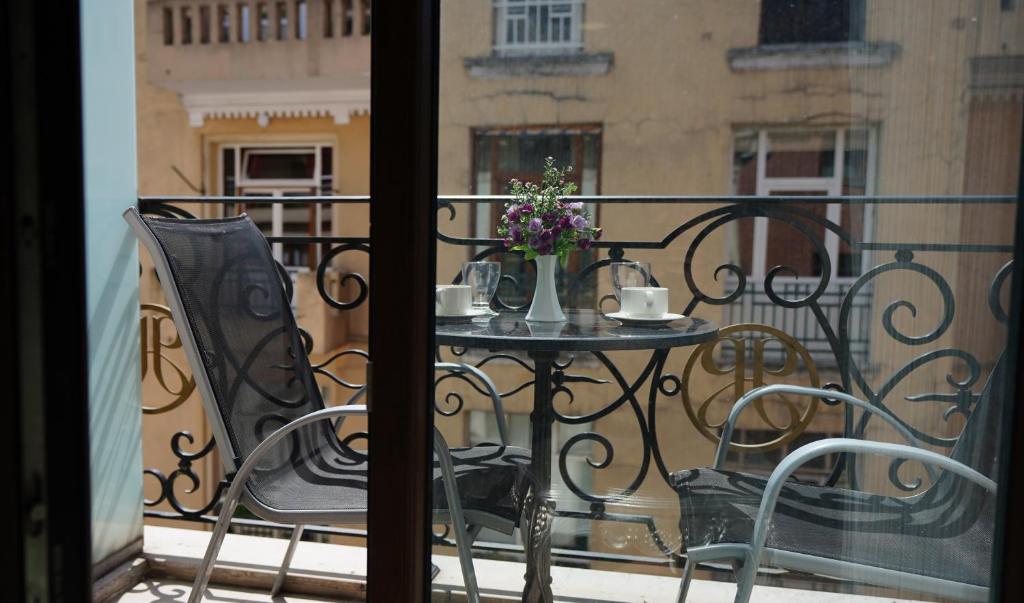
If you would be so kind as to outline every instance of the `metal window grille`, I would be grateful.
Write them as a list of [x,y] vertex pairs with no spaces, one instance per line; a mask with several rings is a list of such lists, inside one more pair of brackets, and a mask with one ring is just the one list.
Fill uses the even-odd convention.
[[496,27],[495,50],[500,52],[509,51],[557,51],[578,50],[582,48],[581,26],[583,13],[583,0],[495,0]]

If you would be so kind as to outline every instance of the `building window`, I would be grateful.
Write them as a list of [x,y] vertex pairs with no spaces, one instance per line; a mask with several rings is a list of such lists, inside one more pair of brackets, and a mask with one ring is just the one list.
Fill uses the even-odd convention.
[[[743,452],[731,447],[727,453],[725,466],[726,470],[760,474],[768,474],[790,453],[803,446],[822,439],[842,437],[842,433],[808,432],[803,433],[792,441],[780,447],[764,452]],[[800,467],[794,475],[801,481],[824,484],[836,462],[838,454],[829,454],[812,459]],[[752,429],[736,429],[733,433],[732,442],[736,444],[757,445],[772,441],[780,436],[780,431]]]
[[761,0],[760,45],[785,44],[803,44],[849,42],[859,42],[864,40],[864,0]]
[[[873,194],[874,132],[864,129],[830,129],[826,130],[744,130],[736,133],[734,148],[734,187],[736,195],[803,197],[860,196]],[[818,249],[800,233],[776,221],[759,218],[754,222],[745,219],[740,225],[747,231],[740,235],[736,252],[741,267],[754,278],[765,276],[770,269],[779,265],[788,266],[801,276],[820,277],[824,263]],[[855,277],[861,275],[863,258],[861,253],[852,249],[834,233],[820,226],[814,234],[823,240],[831,261],[832,278]],[[865,237],[866,205],[809,203],[795,206],[840,225],[856,238]]]
[[[572,165],[574,170],[570,178],[576,183],[578,193],[584,195],[599,195],[600,169],[601,127],[596,125],[571,128],[555,128],[541,127],[480,129],[474,131],[474,168],[473,193],[479,195],[508,195],[509,180],[513,178],[538,183],[542,181],[544,159],[552,156],[558,166]],[[569,307],[596,308],[596,282],[571,291],[566,275],[576,273],[597,257],[594,249],[571,254],[568,269],[557,273],[559,294]],[[495,237],[500,204],[478,204],[473,206],[471,218],[476,236],[483,238]],[[525,266],[518,258],[504,257],[502,269],[503,273],[515,276],[521,284],[534,278],[532,270],[524,271]],[[532,285],[521,290],[502,292],[502,298],[507,304],[519,305],[527,302]],[[596,208],[589,207],[596,222],[599,218]]]
[[[824,276],[830,284],[818,301],[831,322],[838,320],[839,308],[851,284],[867,267],[868,256],[852,247],[834,231],[809,220],[799,220],[809,234],[783,220],[761,217],[732,221],[727,256],[748,275],[746,293],[726,308],[726,324],[750,323],[769,324],[798,336],[819,366],[835,366],[836,360],[818,318],[807,308],[778,308],[764,290],[764,281],[772,269],[782,265],[790,269],[775,276],[772,286],[785,299],[800,299],[814,291]],[[784,129],[736,131],[734,142],[733,175],[734,193],[740,196],[827,197],[874,195],[875,130],[859,129]],[[791,201],[786,205],[816,219],[831,221],[858,241],[870,241],[874,207],[864,204]],[[857,362],[866,362],[869,349],[870,289],[866,287],[853,302],[849,348]],[[731,277],[726,287],[738,286]],[[825,265],[829,265],[829,274],[823,274]]]
[[218,5],[217,10],[218,41],[221,43],[228,43],[230,40],[230,13],[229,8],[225,5]]
[[[332,148],[327,144],[304,145],[260,145],[228,144],[221,146],[219,170],[220,195],[243,197],[251,196],[274,197],[311,196],[331,194],[333,183]],[[320,236],[331,231],[331,210],[318,204],[311,207],[307,204],[292,206],[276,203],[243,203],[235,208],[238,212],[245,210],[267,236]],[[291,272],[315,270],[323,250],[313,244],[286,244],[272,243],[273,256]]]
[[257,39],[262,42],[268,40],[270,36],[270,18],[269,9],[266,3],[259,3],[257,6]]
[[164,45],[173,45],[174,41],[174,18],[173,9],[165,7],[162,12],[163,18],[163,41]]
[[181,15],[181,42],[184,46],[192,43],[192,16],[190,7],[181,7],[180,17]]
[[295,5],[295,39],[303,40],[307,39],[308,8],[306,0],[296,0]]
[[[588,503],[571,494],[558,468],[560,452],[571,437],[591,431],[594,424],[588,423],[576,425],[556,422],[552,426],[552,460],[551,491],[564,494],[557,497],[557,511],[562,512],[588,513],[590,508]],[[551,543],[557,547],[578,550],[588,550],[592,523],[590,520],[556,516],[552,522]],[[480,444],[499,444],[500,440],[494,413],[489,410],[468,410],[468,444],[472,446]],[[573,483],[586,491],[593,491],[593,471],[587,457],[590,446],[578,445],[570,450],[566,457],[566,469]],[[509,414],[507,418],[509,445],[527,448],[531,447],[531,425],[528,414]],[[479,538],[480,541],[522,544],[522,531],[518,530],[511,536],[493,530],[483,529]]]
[[248,43],[251,39],[251,23],[250,8],[248,4],[237,4],[237,11],[238,24],[237,31],[237,38],[239,42]]
[[200,44],[209,44],[211,36],[211,22],[210,7],[203,4],[199,9],[200,33]]
[[494,49],[499,52],[557,52],[576,51],[582,49],[581,25],[583,16],[583,0],[495,0],[495,34]]

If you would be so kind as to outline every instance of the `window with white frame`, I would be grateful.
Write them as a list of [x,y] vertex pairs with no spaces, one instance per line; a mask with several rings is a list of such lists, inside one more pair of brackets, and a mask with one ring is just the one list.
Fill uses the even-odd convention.
[[[290,145],[286,144],[222,144],[220,148],[219,174],[220,194],[226,196],[252,197],[283,197],[331,195],[333,186],[333,148],[327,144]],[[234,210],[247,212],[267,236],[320,236],[331,232],[331,212],[329,207],[316,204],[301,204],[240,202]],[[273,256],[291,272],[315,270],[324,250],[313,244],[288,244],[276,242],[272,246]]]
[[[761,129],[736,131],[733,166],[735,194],[743,196],[828,197],[873,195],[875,130],[863,129]],[[780,265],[790,266],[799,276],[818,277],[824,263],[810,241],[797,230],[777,220],[758,218],[738,222],[739,236],[734,238],[733,258],[752,278],[763,278],[772,267]],[[862,204],[808,202],[793,205],[839,225],[855,239],[863,240],[870,232],[870,206]],[[832,232],[820,227],[813,233],[823,241],[830,260],[832,280],[855,277],[862,273],[864,258]]]
[[583,0],[494,0],[495,14],[495,51],[502,53],[519,53],[570,52],[582,49],[581,25],[583,17]]
[[[799,339],[820,366],[836,363],[819,318],[807,308],[781,308],[764,291],[765,278],[774,267],[788,267],[773,280],[772,289],[786,299],[801,299],[815,290],[823,276],[830,284],[818,300],[829,322],[836,323],[842,301],[854,280],[868,268],[869,256],[851,245],[834,231],[805,220],[801,222],[804,231],[782,220],[760,217],[732,222],[728,253],[731,263],[740,267],[748,277],[747,293],[726,308],[726,324],[755,323],[777,326]],[[733,169],[734,194],[741,196],[828,197],[874,195],[876,130],[870,128],[737,129],[734,140]],[[871,241],[873,206],[861,203],[830,203],[819,200],[805,202],[791,201],[788,206],[839,226],[854,241]],[[869,349],[870,288],[864,288],[851,305],[849,347],[856,361],[865,363]]]

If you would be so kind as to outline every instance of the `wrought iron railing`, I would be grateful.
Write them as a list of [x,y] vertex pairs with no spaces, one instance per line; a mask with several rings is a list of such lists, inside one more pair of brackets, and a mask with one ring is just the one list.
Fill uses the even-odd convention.
[[[591,522],[619,522],[628,541],[647,541],[641,554],[616,552],[616,546],[595,544],[587,550],[555,549],[555,557],[574,564],[598,561],[673,564],[683,559],[676,523],[639,503],[651,488],[666,489],[669,472],[687,467],[669,452],[674,429],[703,435],[688,445],[708,463],[728,402],[751,388],[767,382],[786,382],[845,390],[893,412],[917,438],[936,449],[949,450],[957,441],[956,415],[969,415],[978,399],[985,373],[1000,351],[1012,246],[988,235],[999,227],[960,230],[978,240],[937,240],[931,230],[886,227],[887,221],[903,221],[958,207],[957,219],[984,220],[998,208],[1013,209],[1012,197],[797,197],[583,197],[597,207],[608,236],[594,243],[595,254],[565,278],[564,305],[573,306],[582,299],[604,309],[610,304],[607,269],[612,262],[639,257],[652,260],[655,279],[676,284],[673,293],[683,314],[708,317],[723,325],[719,339],[692,350],[673,351],[666,362],[633,351],[583,364],[566,355],[557,365],[553,378],[557,423],[588,426],[565,441],[557,454],[565,495],[578,502],[555,516]],[[439,199],[438,246],[463,248],[459,260],[493,258],[518,267],[503,278],[495,303],[505,309],[530,296],[532,267],[494,237],[475,236],[465,209],[486,204],[501,206],[505,197],[450,196]],[[196,464],[211,454],[215,446],[181,430],[169,442],[178,466],[171,473],[154,466],[145,473],[159,484],[160,497],[147,501],[147,516],[210,522],[224,485],[210,489],[210,499],[197,506],[183,505],[182,494],[201,486]],[[846,437],[862,437],[878,423],[830,400],[776,400],[770,408],[758,408],[761,430],[775,433],[770,440],[734,446],[741,455],[771,452],[813,432],[816,417],[830,414]],[[729,257],[723,240],[740,235],[735,226],[749,219],[787,226],[817,256],[814,276],[796,275],[791,267],[771,266],[756,282],[742,266],[742,258]],[[320,246],[320,259],[314,282],[322,302],[345,313],[364,305],[369,289],[367,276],[334,264],[349,256],[371,253],[369,236],[268,236],[269,241]],[[498,376],[504,398],[514,398],[533,387],[532,367],[517,356],[495,352],[465,356],[466,349],[438,349],[438,358],[462,357]],[[193,204],[215,214],[239,202],[235,197],[140,198],[143,213],[192,218],[180,205]],[[814,203],[872,207],[874,232],[857,233],[806,209]],[[591,477],[620,466],[621,481],[600,490],[586,484],[566,468],[569,457],[586,456]],[[616,240],[615,207],[624,220],[657,212],[649,239]],[[446,417],[460,415],[472,390],[453,391],[450,380],[438,385],[435,407]],[[367,197],[246,198],[246,202],[346,206],[368,204]],[[367,357],[360,349],[347,349],[327,356],[314,369],[324,381],[349,390],[360,386],[335,375],[330,365],[341,357]],[[837,456],[825,482],[859,487],[863,481],[850,458]],[[838,280],[832,267],[837,242],[865,259],[857,273]],[[887,466],[884,477],[898,490],[915,491],[926,483],[898,461]],[[183,370],[180,384],[166,387],[174,402],[145,410],[156,415],[183,404],[191,392]],[[521,545],[483,542],[477,550],[498,556],[521,555]],[[142,331],[152,364],[164,362],[151,347],[175,345],[152,338],[152,326]],[[341,300],[330,289],[327,276],[332,271],[354,291]],[[626,437],[641,443],[629,447],[631,459],[614,449]],[[321,534],[360,535],[358,530],[323,527]],[[449,268],[452,282],[460,281],[457,260]],[[639,388],[646,380],[650,385],[646,401]],[[147,315],[167,317],[155,305]],[[970,285],[981,277],[987,286]]]

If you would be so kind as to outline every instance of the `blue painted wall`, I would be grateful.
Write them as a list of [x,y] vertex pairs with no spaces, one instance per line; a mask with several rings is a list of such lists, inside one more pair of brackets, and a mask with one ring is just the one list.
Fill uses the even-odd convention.
[[81,5],[87,289],[89,340],[91,469],[93,533],[93,559],[96,563],[141,538],[143,506],[141,440],[138,261],[136,240],[121,217],[122,210],[135,203],[137,192],[135,109],[135,64],[133,0],[81,0]]

